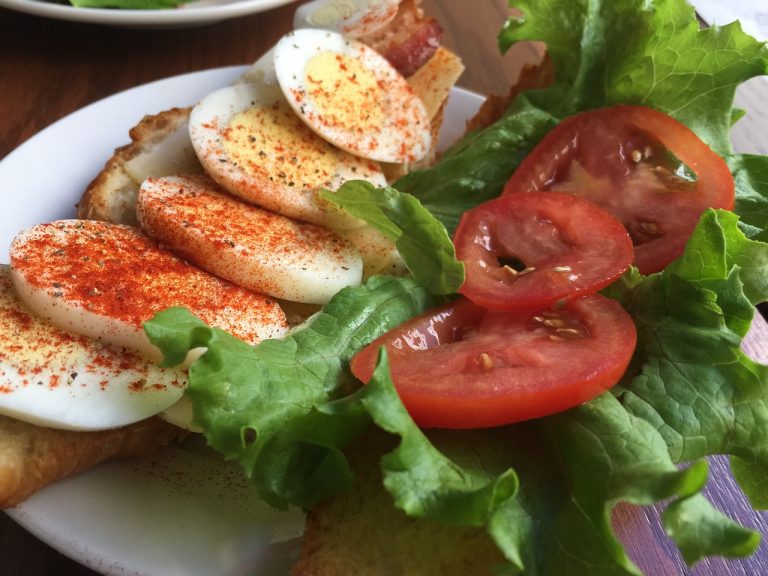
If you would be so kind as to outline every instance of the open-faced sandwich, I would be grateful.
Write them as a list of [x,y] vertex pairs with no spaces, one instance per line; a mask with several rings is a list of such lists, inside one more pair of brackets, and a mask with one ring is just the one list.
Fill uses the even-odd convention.
[[[441,108],[462,66],[436,45],[437,26],[408,2],[365,2],[367,18],[339,23],[320,1],[297,13],[298,27],[236,82],[194,105],[147,119],[132,132],[133,143],[117,152],[86,193],[78,209],[85,220],[44,225],[19,235],[11,260],[18,295],[49,320],[79,293],[82,305],[66,328],[83,331],[100,309],[124,314],[95,336],[159,357],[187,382],[182,397],[192,405],[191,426],[227,459],[238,460],[265,502],[309,511],[298,575],[638,574],[610,523],[616,503],[663,506],[663,527],[690,565],[709,555],[740,557],[754,552],[761,536],[715,509],[703,494],[709,455],[729,455],[734,477],[754,509],[768,506],[763,486],[768,468],[768,370],[740,350],[758,303],[768,300],[768,158],[733,153],[728,132],[740,113],[732,108],[735,86],[768,71],[768,47],[743,33],[738,24],[701,30],[692,8],[682,0],[597,0],[589,2],[521,0],[498,38],[503,51],[519,40],[544,42],[548,58],[505,98],[491,99],[462,140],[432,161]],[[251,307],[231,295],[205,309],[183,300],[140,320],[123,310],[124,295],[100,299],[109,285],[72,283],[73,267],[50,271],[49,262],[75,253],[96,279],[109,262],[93,250],[118,234],[133,274],[141,275],[139,228],[178,255],[179,264],[143,256],[157,267],[200,266],[216,281],[257,299]],[[215,315],[225,305],[260,316],[234,327]],[[256,244],[277,257],[272,269],[254,256]],[[298,242],[312,257],[296,259]],[[347,35],[326,30],[329,21]]]
[[[250,344],[284,335],[287,329],[318,309],[338,291],[380,271],[403,273],[404,269],[394,244],[380,233],[319,199],[318,192],[364,176],[381,185],[414,167],[432,164],[445,101],[464,68],[458,57],[440,45],[442,30],[434,19],[424,14],[417,1],[363,2],[351,12],[325,0],[305,5],[296,14],[296,31],[248,69],[233,85],[223,87],[195,105],[148,115],[130,131],[131,143],[118,149],[84,192],[77,208],[78,219],[47,222],[17,233],[11,248],[11,265],[0,268],[0,320],[7,338],[0,341],[2,434],[0,444],[0,503],[12,507],[46,484],[110,459],[140,456],[195,429],[183,395],[187,380],[186,370],[157,368],[161,352],[147,340],[141,324],[163,309],[180,305]],[[316,85],[290,84],[304,67],[312,67]],[[302,113],[315,98],[314,119],[323,118],[320,126]],[[358,106],[367,106],[368,125],[357,124]],[[336,122],[340,128],[332,135],[321,135]],[[354,128],[345,134],[343,124],[354,118]],[[296,101],[305,92],[307,104]],[[296,42],[307,50],[296,53]]]

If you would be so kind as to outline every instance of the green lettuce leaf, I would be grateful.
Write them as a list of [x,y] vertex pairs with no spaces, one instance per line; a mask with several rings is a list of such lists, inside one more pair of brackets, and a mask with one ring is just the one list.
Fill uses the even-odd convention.
[[647,505],[673,497],[665,513],[665,525],[691,563],[708,554],[744,555],[753,552],[760,537],[726,519],[698,494],[706,481],[707,467],[703,460],[681,471],[672,463],[664,440],[650,424],[627,413],[613,396],[606,394],[584,406],[550,418],[494,430],[462,431],[422,431],[413,423],[398,397],[387,370],[386,353],[382,351],[374,376],[354,400],[362,403],[377,425],[400,438],[400,445],[381,459],[385,487],[392,493],[396,505],[413,517],[468,526],[486,526],[510,563],[505,573],[546,574],[639,574],[616,536],[611,523],[611,509],[619,502]]
[[347,181],[335,192],[322,192],[322,198],[342,208],[350,214],[365,221],[394,241],[399,252],[415,279],[433,294],[444,295],[456,293],[464,280],[464,265],[456,259],[453,245],[444,226],[414,197],[389,187],[378,188],[366,181]]
[[[296,330],[286,341],[266,341],[253,348],[221,331],[209,328],[177,308],[160,314],[147,325],[147,333],[164,352],[179,354],[180,342],[191,349],[203,346],[208,349],[190,368],[190,392],[198,423],[205,428],[208,441],[230,458],[237,458],[267,501],[275,505],[310,506],[350,484],[352,477],[341,449],[373,420],[379,427],[402,438],[399,446],[381,459],[385,486],[394,496],[395,503],[413,517],[467,526],[485,526],[508,560],[507,574],[638,574],[637,569],[625,553],[610,522],[610,512],[618,501],[644,505],[672,498],[664,518],[668,530],[691,562],[706,554],[744,554],[753,551],[757,536],[729,521],[697,496],[707,477],[703,461],[681,471],[675,467],[663,438],[652,425],[626,411],[615,397],[607,393],[586,405],[552,417],[492,430],[423,432],[413,423],[396,394],[384,362],[380,363],[370,384],[347,397],[334,400],[344,387],[343,365],[338,359],[387,328],[383,326],[361,330],[358,321],[386,318],[408,300],[418,300],[417,309],[428,305],[423,291],[410,281],[374,279],[369,283],[388,301],[370,312],[351,314],[360,290],[348,289],[328,306],[332,309]],[[349,320],[352,326],[340,336],[338,323]],[[394,282],[396,286],[381,286],[380,282]]]
[[768,190],[768,157],[747,154],[730,156],[726,159],[734,178],[737,194],[735,211],[741,218],[740,225],[748,237],[764,241],[768,241]]
[[502,51],[520,40],[537,40],[545,43],[556,70],[556,84],[551,88],[531,95],[534,104],[560,118],[588,109],[619,104],[637,104],[649,106],[665,112],[688,126],[722,156],[731,152],[730,135],[733,101],[736,86],[750,78],[768,73],[768,48],[743,32],[738,23],[701,30],[692,6],[682,1],[623,0],[618,2],[578,0],[564,2],[555,9],[550,5],[532,0],[514,0],[509,3],[523,12],[523,17],[510,20],[498,38]]
[[768,466],[755,461],[747,461],[735,456],[731,458],[731,467],[734,477],[749,497],[751,504],[755,509],[768,510]]
[[438,164],[428,169],[412,172],[398,180],[394,186],[399,190],[415,196],[452,234],[465,211],[499,195],[504,185],[519,164],[541,138],[557,124],[558,120],[550,114],[533,106],[523,97],[519,97],[499,122],[483,130],[470,134],[445,152]]
[[[741,349],[741,342],[749,327],[754,311],[751,301],[760,302],[768,298],[768,290],[764,275],[768,244],[747,239],[739,228],[736,216],[730,212],[709,210],[687,245],[685,255],[660,274],[644,279],[638,277],[628,278],[621,292],[613,292],[634,316],[638,330],[637,364],[642,367],[621,398],[628,411],[651,423],[664,437],[674,461],[683,462],[714,454],[730,454],[739,458],[742,478],[748,478],[750,468],[764,469],[768,464],[768,368],[749,359]],[[764,497],[750,480],[740,484],[754,503],[764,502]]]
[[255,348],[221,330],[207,326],[183,309],[175,308],[159,313],[144,326],[150,340],[162,350],[168,364],[181,362],[189,349],[206,348],[205,353],[190,366],[188,394],[193,403],[195,422],[204,429],[208,443],[229,459],[238,460],[265,500],[276,506],[309,506],[350,483],[351,475],[341,449],[352,438],[360,434],[370,420],[362,411],[342,413],[317,409],[332,399],[346,395],[358,385],[348,372],[347,364],[354,352],[383,333],[438,302],[412,279],[374,277],[363,286],[344,289],[321,311],[284,339],[264,341]]
[[762,540],[760,534],[745,528],[726,518],[718,511],[699,493],[695,496],[672,503],[664,512],[663,521],[667,534],[675,541],[687,563],[692,564],[705,557],[716,555],[733,558],[747,556],[753,553]]

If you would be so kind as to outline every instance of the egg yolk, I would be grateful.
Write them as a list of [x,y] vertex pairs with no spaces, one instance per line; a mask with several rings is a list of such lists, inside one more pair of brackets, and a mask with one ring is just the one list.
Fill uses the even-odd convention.
[[382,124],[383,112],[380,100],[382,91],[375,76],[356,59],[337,53],[327,51],[316,55],[309,61],[305,70],[307,93],[318,113],[320,123],[329,126],[336,126],[363,134],[380,130]]
[[295,114],[285,101],[271,106],[250,108],[234,116],[224,136],[224,145],[227,153],[233,162],[254,173],[287,186],[308,189],[326,187],[335,173],[336,157],[330,145],[313,133]]

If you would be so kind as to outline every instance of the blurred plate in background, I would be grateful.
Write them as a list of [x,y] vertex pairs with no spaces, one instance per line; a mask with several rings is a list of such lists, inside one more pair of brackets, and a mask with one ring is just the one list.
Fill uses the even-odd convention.
[[141,10],[132,10],[97,8],[76,8],[71,5],[42,0],[0,0],[0,7],[39,16],[55,19],[114,26],[144,28],[167,28],[192,26],[209,24],[228,19],[264,11],[290,3],[293,0],[197,0],[173,9]]

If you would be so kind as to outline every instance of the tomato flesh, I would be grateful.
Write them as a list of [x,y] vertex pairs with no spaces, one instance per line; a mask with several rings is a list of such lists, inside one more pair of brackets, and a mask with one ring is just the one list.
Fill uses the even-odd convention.
[[476,303],[494,310],[512,310],[526,308],[544,308],[560,300],[579,297],[593,293],[613,282],[631,265],[633,258],[632,242],[621,222],[596,205],[573,195],[543,192],[513,193],[485,203],[464,214],[454,236],[457,257],[465,263],[466,279],[459,291]]
[[381,345],[387,348],[393,382],[404,405],[419,426],[459,429],[497,426],[553,414],[586,402],[614,385],[624,373],[635,348],[636,330],[631,318],[616,301],[595,294],[571,302],[558,310],[511,312],[490,311],[463,298],[415,318],[377,339],[353,357],[350,368],[356,377],[367,383],[371,378]]
[[733,209],[735,196],[733,178],[724,160],[714,152],[687,127],[661,112],[643,106],[618,106],[580,113],[564,120],[545,137],[520,165],[505,186],[504,194],[542,190],[565,192],[586,198],[606,209],[623,223],[633,240],[635,251],[635,264],[643,274],[660,271],[681,254],[703,211],[709,207]]

